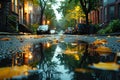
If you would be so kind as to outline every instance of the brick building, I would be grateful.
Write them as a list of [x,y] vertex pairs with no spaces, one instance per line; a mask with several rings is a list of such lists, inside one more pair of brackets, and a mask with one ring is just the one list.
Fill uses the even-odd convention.
[[0,0],[0,31],[7,32],[16,32],[17,31],[18,17],[18,1],[20,0]]
[[93,24],[99,24],[97,23],[103,24],[107,24],[112,20],[116,19],[120,19],[120,0],[100,0],[99,2],[100,4],[99,9],[96,11],[91,11],[91,13],[89,15],[89,19],[92,23]]
[[30,1],[28,0],[0,0],[0,31],[3,32],[17,32],[21,31],[26,32],[30,32],[30,30],[24,25],[29,25],[33,22],[31,21],[32,11],[30,14],[30,11],[28,7]]

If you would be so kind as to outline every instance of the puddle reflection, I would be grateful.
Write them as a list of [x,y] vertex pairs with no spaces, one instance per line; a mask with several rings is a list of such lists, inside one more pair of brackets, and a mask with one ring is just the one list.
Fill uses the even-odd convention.
[[[120,70],[119,72],[120,65],[116,63],[119,55],[119,53],[117,57],[114,52],[113,54],[110,48],[105,46],[104,44],[108,44],[106,40],[97,40],[97,41],[90,44],[86,42],[82,41],[77,41],[72,43],[58,42],[57,41],[49,42],[37,43],[31,44],[29,43],[21,46],[21,47],[18,48],[21,49],[21,52],[18,52],[13,55],[10,60],[11,60],[11,64],[9,68],[17,66],[18,69],[23,71],[18,75],[26,75],[27,77],[23,79],[26,80],[30,80],[30,78],[36,80],[40,79],[41,80],[119,80],[120,78]],[[28,65],[29,69],[27,68],[26,67],[27,71],[22,70],[20,67],[24,66],[22,65]],[[7,67],[6,69],[3,65],[4,69],[0,68],[0,71],[4,70],[5,71],[4,73],[8,72],[7,71]],[[9,78],[15,77],[17,75],[15,75],[11,72],[10,71],[12,77],[9,77]],[[108,76],[112,78],[104,77],[108,75]],[[114,75],[117,78],[113,78]],[[2,77],[1,74],[0,72],[0,77]],[[102,74],[100,77],[99,74]],[[1,64],[3,63],[1,62],[0,62]],[[117,72],[116,70],[117,67]],[[6,77],[7,78],[8,78],[8,76]]]

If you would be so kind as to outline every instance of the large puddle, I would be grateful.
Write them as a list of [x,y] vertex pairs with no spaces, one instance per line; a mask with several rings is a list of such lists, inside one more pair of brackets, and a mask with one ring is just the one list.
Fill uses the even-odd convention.
[[[16,41],[17,42],[13,43],[6,38],[8,44],[15,45],[17,46],[14,46],[16,50],[12,50],[12,47],[4,48],[8,50],[9,50],[13,53],[11,56],[1,59],[0,64],[0,79],[23,80],[118,80],[120,79],[120,75],[119,54],[114,54],[110,48],[105,46],[106,43],[107,45],[107,41],[103,39],[104,40],[97,40],[92,43],[88,43],[84,41],[78,40],[77,40],[74,42],[65,42],[63,41],[59,42],[58,40],[48,41],[40,42],[38,41],[33,41],[32,40],[33,44],[31,44],[31,40],[34,38],[30,37],[30,41],[29,41],[19,37]],[[0,44],[7,45],[3,43],[2,43]],[[19,40],[19,44],[18,42]]]

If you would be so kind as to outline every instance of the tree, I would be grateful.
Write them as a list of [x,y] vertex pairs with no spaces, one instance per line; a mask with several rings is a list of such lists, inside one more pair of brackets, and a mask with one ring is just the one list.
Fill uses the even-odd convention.
[[[100,0],[75,0],[76,4],[77,3],[79,2],[82,9],[85,14],[86,18],[86,24],[89,25],[88,15],[90,11],[91,12],[93,10],[97,9],[99,1]],[[73,1],[74,0],[69,0],[69,2]]]
[[[44,13],[45,17],[45,20],[46,18],[45,23],[48,24],[49,26],[53,26],[54,23],[52,22],[55,21],[56,17],[54,11],[51,7],[51,4],[48,5],[48,7],[47,5]],[[49,21],[51,23],[46,22]]]
[[55,3],[55,0],[33,0],[34,3],[38,5],[39,5],[40,9],[40,25],[44,24],[42,23],[43,19],[43,17],[46,7],[48,3]]
[[75,9],[68,10],[68,14],[66,15],[66,19],[69,20],[74,19],[76,24],[76,21],[80,20],[78,19],[84,17],[85,15],[80,7],[80,5],[79,7],[78,5],[73,8]]
[[76,25],[76,23],[77,23],[79,18],[84,16],[84,14],[82,10],[78,4],[76,4],[73,0],[70,4],[68,1],[70,0],[66,0],[63,2],[60,3],[62,4],[58,10],[59,12],[62,11],[64,17],[62,19],[63,22],[64,20],[65,24],[64,26],[66,27],[71,26],[71,27]]

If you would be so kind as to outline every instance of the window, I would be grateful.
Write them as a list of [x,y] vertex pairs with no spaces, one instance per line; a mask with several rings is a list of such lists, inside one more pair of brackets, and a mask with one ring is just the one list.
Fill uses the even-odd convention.
[[0,8],[2,8],[1,2],[0,4]]
[[13,12],[18,13],[18,0],[12,0],[12,10]]
[[107,0],[103,0],[103,5],[106,6],[108,1]]
[[106,6],[108,4],[114,3],[116,0],[103,0],[103,5]]
[[107,20],[107,8],[105,8],[104,11],[104,19],[106,23]]
[[119,3],[118,12],[118,16],[120,20],[120,5]]
[[109,16],[110,20],[113,20],[115,17],[115,7],[114,6],[110,6],[109,11]]
[[117,0],[108,0],[109,5],[110,4],[115,2]]

